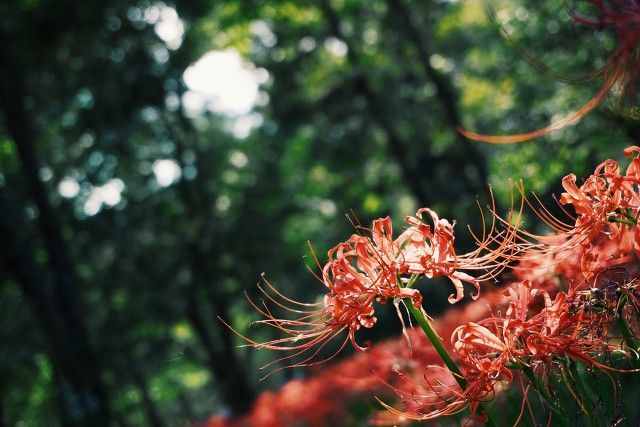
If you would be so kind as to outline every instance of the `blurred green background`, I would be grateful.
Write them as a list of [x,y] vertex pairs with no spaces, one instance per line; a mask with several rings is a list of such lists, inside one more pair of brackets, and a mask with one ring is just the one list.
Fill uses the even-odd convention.
[[[259,393],[306,373],[288,369],[260,382],[258,368],[275,355],[236,347],[241,342],[217,321],[218,315],[252,336],[268,340],[269,331],[248,327],[257,317],[245,301],[243,291],[253,294],[261,272],[287,294],[311,302],[324,290],[306,269],[311,263],[305,243],[310,240],[323,260],[327,249],[354,231],[343,214],[353,212],[364,225],[377,217],[392,214],[399,229],[404,216],[425,205],[445,216],[457,220],[459,247],[470,246],[464,227],[480,223],[476,201],[485,204],[490,183],[502,208],[509,203],[510,179],[521,179],[547,201],[560,192],[559,179],[570,171],[582,176],[604,157],[617,156],[640,135],[640,127],[620,114],[615,99],[574,126],[535,142],[516,146],[491,146],[465,141],[455,130],[458,125],[490,133],[520,132],[540,127],[585,102],[599,89],[598,79],[565,84],[556,77],[587,77],[605,62],[614,45],[614,35],[574,25],[568,12],[576,5],[561,0],[494,0],[495,21],[488,18],[483,0],[403,0],[234,1],[14,0],[0,3],[0,237],[0,426],[181,426],[217,413],[241,414]],[[443,309],[450,288],[442,286],[427,290],[426,304],[433,314]],[[364,339],[374,339],[399,333],[391,314]]]

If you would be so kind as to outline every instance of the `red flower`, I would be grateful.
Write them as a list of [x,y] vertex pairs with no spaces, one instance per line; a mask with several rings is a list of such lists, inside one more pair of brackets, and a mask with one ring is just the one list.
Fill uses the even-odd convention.
[[339,244],[327,252],[329,260],[323,269],[323,280],[329,291],[325,298],[325,306],[334,322],[339,324],[348,325],[350,340],[357,350],[365,349],[358,345],[355,339],[355,332],[362,327],[371,328],[377,322],[373,305],[375,301],[384,302],[389,299],[410,298],[415,308],[420,308],[422,301],[420,293],[414,289],[402,287],[398,280],[400,274],[406,271],[400,247],[394,240],[391,219],[387,217],[373,221],[370,238],[354,234],[348,241]]
[[[616,265],[630,262],[640,251],[640,232],[638,226],[640,215],[640,161],[637,157],[632,159],[624,175],[617,161],[609,159],[599,164],[591,175],[578,187],[576,175],[570,174],[563,178],[562,183],[565,192],[561,194],[560,203],[572,207],[576,214],[572,224],[566,223],[554,217],[542,207],[535,212],[557,233],[550,236],[539,236],[523,233],[524,238],[528,238],[531,243],[531,249],[528,254],[522,256],[523,265],[516,267],[516,271],[521,273],[538,260],[546,259],[555,271],[563,271],[556,265],[561,264],[576,269],[587,283],[599,272]],[[640,151],[640,147],[631,146],[624,151],[627,156],[636,156]],[[577,279],[578,274],[566,274],[573,279]]]
[[[264,286],[258,283],[258,287],[265,299],[260,305],[247,297],[251,306],[264,318],[255,322],[255,324],[271,327],[281,333],[284,337],[262,342],[257,341],[237,331],[220,318],[222,322],[247,343],[246,345],[258,349],[265,349],[290,352],[288,355],[263,366],[265,368],[275,363],[285,360],[300,359],[288,366],[307,366],[321,362],[311,362],[329,342],[340,335],[344,330],[352,328],[356,320],[344,316],[334,317],[335,312],[334,305],[328,302],[326,297],[324,302],[316,303],[302,303],[287,297],[280,292],[263,277]],[[274,315],[266,300],[270,303],[273,307],[298,316],[294,319],[284,319]],[[346,337],[335,352],[325,360],[333,358],[348,342]],[[354,314],[357,317],[362,312]]]
[[[549,369],[536,369],[553,366],[547,362],[566,356],[601,369],[616,370],[596,361],[598,355],[611,350],[612,346],[607,343],[608,325],[613,318],[606,313],[587,309],[590,299],[571,290],[567,293],[558,292],[553,299],[546,291],[535,288],[528,282],[514,284],[507,290],[508,302],[503,315],[494,315],[478,321],[464,324],[453,331],[450,341],[467,386],[462,390],[449,372],[443,367],[428,366],[421,382],[408,379],[392,387],[402,402],[402,411],[385,405],[397,419],[428,420],[458,412],[469,406],[473,415],[478,415],[480,403],[491,399],[514,379],[514,367],[526,366],[536,371],[549,373]],[[535,299],[542,295],[543,304],[539,309]]]
[[[509,226],[500,232],[496,231],[495,223],[478,243],[478,249],[458,256],[455,251],[453,225],[428,208],[419,209],[415,217],[407,217],[408,229],[394,240],[391,218],[387,217],[373,221],[369,236],[353,234],[347,241],[340,243],[328,251],[328,261],[323,267],[321,280],[328,290],[323,301],[315,304],[301,303],[287,297],[266,281],[259,288],[265,298],[262,304],[250,303],[265,318],[255,323],[268,326],[282,333],[283,337],[261,343],[238,333],[251,347],[287,351],[291,353],[280,360],[298,360],[290,366],[308,366],[329,342],[346,331],[346,337],[338,346],[337,353],[349,342],[358,350],[365,350],[356,340],[356,333],[362,328],[372,328],[377,322],[374,303],[384,303],[390,300],[397,304],[401,300],[408,299],[415,308],[422,309],[422,295],[408,285],[419,276],[430,278],[442,276],[449,277],[457,292],[448,298],[452,304],[463,298],[463,282],[470,283],[479,291],[480,282],[492,278],[505,268],[515,248],[516,229]],[[292,320],[277,316],[269,305],[294,315],[298,317]],[[421,216],[426,212],[430,215],[434,227],[424,223]],[[468,273],[482,272],[475,277]]]
[[250,300],[251,305],[265,318],[255,323],[272,327],[285,336],[261,343],[236,332],[251,347],[290,352],[290,354],[276,361],[300,359],[289,366],[306,366],[322,362],[312,361],[328,343],[346,331],[346,336],[332,357],[345,347],[349,340],[357,350],[365,350],[356,342],[356,332],[363,327],[372,328],[377,321],[375,314],[374,302],[384,302],[389,299],[410,298],[414,306],[421,307],[421,294],[416,290],[405,287],[398,281],[399,275],[406,272],[407,268],[399,245],[393,240],[391,219],[387,217],[373,221],[371,237],[353,235],[345,242],[340,243],[328,251],[329,260],[322,269],[322,280],[328,291],[321,303],[302,303],[288,298],[265,280],[266,286],[258,285],[266,300],[274,307],[299,316],[292,320],[277,317],[265,302],[258,304]]
[[[423,275],[429,278],[443,276],[449,278],[454,285],[456,293],[449,296],[449,303],[459,302],[463,297],[463,281],[472,285],[476,288],[476,293],[472,298],[477,299],[481,282],[495,277],[507,264],[520,249],[515,240],[517,230],[509,226],[501,232],[496,232],[493,227],[485,238],[479,242],[475,250],[465,254],[457,255],[455,250],[454,243],[455,238],[453,230],[454,225],[445,219],[440,219],[435,212],[427,208],[418,209],[415,217],[408,217],[406,221],[412,226],[397,239],[403,249],[404,261],[409,273]],[[423,222],[422,216],[425,212],[429,214],[433,223],[433,228]],[[482,270],[483,273],[475,277],[464,271],[474,272]],[[489,248],[493,244],[495,248]]]

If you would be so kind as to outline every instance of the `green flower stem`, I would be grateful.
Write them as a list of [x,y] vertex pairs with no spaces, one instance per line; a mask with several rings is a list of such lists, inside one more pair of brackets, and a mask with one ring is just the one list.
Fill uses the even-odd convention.
[[628,301],[627,302],[627,297],[625,294],[620,300],[618,308],[617,318],[617,322],[623,336],[625,343],[631,348],[637,352],[640,346],[640,345],[635,338],[624,317],[624,307]]
[[622,211],[618,210],[611,213],[609,217],[609,222],[615,222],[627,225],[634,228],[638,223],[638,219],[636,215],[635,217],[632,209],[626,209]]
[[623,224],[629,226],[636,226],[637,224],[635,218],[629,218],[626,217],[622,218],[610,218],[609,221],[610,222]]
[[561,363],[560,369],[561,377],[567,389],[571,395],[582,412],[586,416],[586,420],[590,420],[591,416],[583,400],[584,396],[577,390],[577,386],[575,381],[568,370],[566,363]]
[[420,326],[427,337],[446,366],[453,375],[460,386],[464,390],[466,387],[466,381],[458,367],[446,350],[440,338],[431,325],[427,317],[423,311],[413,306],[412,302],[408,298],[406,301],[406,305],[413,318]]
[[549,406],[552,411],[562,419],[566,424],[567,417],[565,413],[553,402],[553,399],[544,385],[537,376],[535,376],[531,367],[524,365],[518,365],[517,368],[521,370],[529,380],[533,386],[543,398]]
[[[436,331],[432,327],[429,319],[421,308],[414,307],[412,301],[408,298],[405,299],[406,306],[414,319],[419,325],[446,366],[453,375],[463,391],[467,384],[465,379],[457,365],[448,353]],[[485,405],[481,404],[480,407],[487,415],[487,420],[485,424],[488,427],[493,427],[495,426],[488,414]],[[406,284],[405,287],[412,287],[420,276],[414,274]],[[399,279],[397,283],[402,283]]]
[[586,420],[586,424],[593,426],[597,426],[606,424],[606,420],[601,420],[597,408],[595,393],[584,378],[585,374],[584,372],[580,372],[578,363],[568,357],[566,357],[563,363],[566,367],[569,375],[573,380],[585,404],[586,408],[593,408]]
[[[465,379],[458,367],[446,350],[440,338],[431,325],[428,318],[422,310],[414,307],[411,301],[407,298],[406,305],[413,318],[420,326],[427,337],[446,366],[452,374],[462,389],[465,390],[467,384]],[[487,416],[486,427],[494,427],[494,424],[488,414],[485,405],[481,404],[480,407]]]

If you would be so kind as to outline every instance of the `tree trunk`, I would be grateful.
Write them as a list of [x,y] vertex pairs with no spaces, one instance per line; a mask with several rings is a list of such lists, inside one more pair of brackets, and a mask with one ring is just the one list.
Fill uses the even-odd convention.
[[[206,177],[199,172],[199,179],[192,184],[182,179],[178,184],[178,193],[188,215],[195,221],[199,220],[194,235],[188,237],[187,252],[190,260],[191,280],[190,294],[187,309],[187,316],[207,354],[209,367],[222,388],[221,399],[237,414],[244,412],[251,406],[256,396],[240,357],[234,350],[232,332],[216,322],[220,345],[215,345],[202,312],[198,295],[217,280],[216,267],[211,260],[214,256],[209,248],[209,240],[215,239],[209,231],[212,218],[202,218],[202,212],[209,214],[206,208],[213,198],[202,189],[207,187],[203,181]],[[181,167],[185,166],[182,161],[182,154],[185,150],[184,141],[174,130],[170,122],[165,118],[167,131],[176,145],[177,159]],[[228,302],[225,295],[220,292],[213,291],[212,298],[216,315],[228,319],[226,308]],[[180,126],[186,135],[191,133],[190,125],[184,116],[180,115]],[[206,168],[196,165],[198,171],[206,171]]]
[[193,407],[187,395],[183,392],[178,392],[178,401],[182,415],[189,423],[193,423],[195,421],[196,415]]
[[187,317],[207,354],[209,368],[219,382],[220,393],[223,399],[227,403],[234,414],[241,414],[247,411],[255,399],[255,393],[252,387],[244,381],[246,377],[234,354],[231,346],[223,345],[221,349],[215,346],[202,313],[197,293],[192,289],[188,298]]
[[61,424],[66,427],[93,426],[107,426],[109,418],[105,407],[96,406],[105,398],[100,388],[86,378],[82,378],[83,373],[90,377],[95,374],[88,360],[78,361],[82,354],[69,354],[74,347],[62,317],[47,291],[49,287],[49,276],[40,269],[32,257],[35,249],[28,241],[19,239],[14,230],[26,227],[15,213],[12,216],[13,206],[7,203],[4,196],[0,191],[0,209],[3,213],[0,217],[0,232],[6,252],[0,252],[0,265],[12,274],[30,305],[37,320],[40,324],[49,347],[50,359],[54,368],[54,379],[56,386],[56,401],[59,407]]
[[[21,72],[2,55],[0,62],[3,66],[0,87],[0,104],[8,132],[16,147],[24,176],[29,188],[30,196],[38,209],[38,226],[46,249],[53,280],[49,290],[42,285],[42,276],[34,275],[33,271],[16,271],[20,284],[41,322],[45,334],[49,340],[52,361],[59,373],[59,390],[64,411],[73,426],[109,426],[109,413],[107,397],[101,377],[101,370],[89,341],[86,326],[81,315],[77,289],[75,287],[75,275],[60,228],[48,199],[45,188],[39,177],[39,164],[35,150],[35,130],[25,108],[25,87]],[[28,254],[21,254],[16,267],[25,267],[25,263],[36,265]],[[4,224],[14,241],[18,244],[17,228],[15,224]]]
[[158,409],[153,400],[146,381],[143,374],[135,362],[130,356],[128,360],[129,368],[129,372],[131,372],[133,380],[141,395],[143,407],[148,423],[150,427],[165,427]]
[[130,427],[130,425],[126,420],[126,419],[123,415],[116,412],[114,415],[114,417],[116,424],[119,427]]
[[7,417],[5,409],[5,401],[6,399],[4,393],[0,395],[0,427],[7,427],[8,425]]

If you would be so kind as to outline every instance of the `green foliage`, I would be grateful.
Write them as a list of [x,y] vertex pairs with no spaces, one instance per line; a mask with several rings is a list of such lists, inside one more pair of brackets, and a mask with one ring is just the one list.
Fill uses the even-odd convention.
[[[457,219],[461,245],[470,243],[463,226],[479,224],[476,197],[484,204],[486,184],[493,184],[501,206],[509,203],[509,179],[525,179],[526,187],[542,194],[559,193],[558,180],[567,172],[584,173],[599,159],[629,144],[637,125],[603,108],[578,124],[541,141],[511,148],[465,144],[455,132],[455,124],[495,133],[532,129],[581,104],[596,91],[597,79],[581,84],[560,84],[553,74],[572,76],[593,73],[611,47],[611,37],[571,26],[564,2],[554,0],[494,2],[499,24],[512,35],[508,42],[485,12],[483,1],[288,1],[166,2],[180,16],[186,30],[178,47],[160,39],[148,14],[162,2],[113,0],[80,2],[23,0],[0,5],[0,28],[6,42],[4,79],[23,79],[23,89],[4,106],[0,135],[0,208],[12,227],[6,254],[0,257],[0,301],[10,315],[3,316],[0,372],[10,374],[1,403],[7,424],[53,425],[59,394],[47,340],[47,325],[41,322],[8,252],[24,254],[42,273],[37,285],[50,288],[58,267],[53,265],[24,163],[16,149],[7,112],[10,105],[24,105],[39,162],[38,176],[56,215],[55,224],[64,239],[77,279],[74,288],[109,398],[114,425],[152,425],[152,409],[143,402],[146,389],[166,426],[203,418],[222,409],[243,406],[228,394],[230,366],[214,366],[222,360],[234,362],[253,391],[276,386],[294,373],[284,372],[258,384],[256,370],[269,356],[234,348],[239,342],[215,318],[220,315],[246,333],[254,316],[241,294],[264,272],[288,294],[310,302],[324,289],[305,269],[306,242],[310,240],[320,255],[354,230],[343,214],[353,211],[362,223],[392,213],[397,219],[428,203],[444,216]],[[260,89],[269,101],[256,107],[263,123],[244,139],[231,133],[234,118],[208,111],[187,112],[183,71],[209,50],[236,49],[246,60],[267,70],[270,76]],[[181,177],[163,187],[155,177],[154,166],[163,161],[179,166]],[[94,194],[102,188],[118,188],[110,203],[96,203]],[[398,4],[408,10],[420,41],[409,30]],[[526,60],[523,51],[548,65],[544,72]],[[206,331],[198,331],[193,315],[194,306],[202,317]],[[353,414],[365,414],[371,406],[362,404]],[[450,122],[452,110],[461,123]]]

